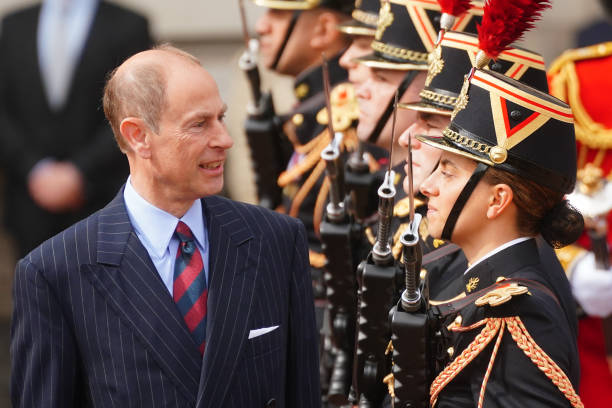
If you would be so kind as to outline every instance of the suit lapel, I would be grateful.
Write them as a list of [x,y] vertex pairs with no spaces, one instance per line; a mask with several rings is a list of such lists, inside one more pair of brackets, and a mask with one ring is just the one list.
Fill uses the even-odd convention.
[[193,403],[196,397],[201,369],[202,359],[182,317],[162,281],[146,250],[137,238],[129,219],[124,202],[122,189],[112,202],[100,212],[99,217],[97,257],[97,265],[83,265],[83,272],[121,319],[132,327],[136,335],[148,351],[185,397]]
[[207,340],[197,402],[197,408],[222,406],[243,347],[248,336],[248,323],[257,275],[260,249],[260,240],[251,239],[252,235],[245,222],[231,201],[213,196],[202,200],[207,224],[209,239],[209,278]]

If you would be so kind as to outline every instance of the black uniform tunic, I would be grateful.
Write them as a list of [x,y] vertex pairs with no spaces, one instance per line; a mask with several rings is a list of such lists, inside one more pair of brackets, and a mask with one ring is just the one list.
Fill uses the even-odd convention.
[[[461,321],[459,325],[465,327],[472,325],[486,318],[501,318],[518,316],[535,342],[556,364],[566,375],[577,393],[579,377],[579,364],[576,343],[576,318],[573,312],[574,304],[569,285],[562,268],[547,244],[540,245],[540,253],[535,238],[511,246],[479,262],[462,277],[468,294],[494,284],[499,277],[529,279],[545,285],[550,291],[529,287],[529,293],[515,296],[500,306],[477,306],[473,303],[460,311]],[[506,327],[492,366],[484,397],[484,407],[568,407],[571,403],[553,383],[518,346]],[[439,394],[436,406],[440,408],[451,407],[477,407],[484,378],[498,336],[496,336]],[[484,328],[481,327],[463,332],[453,332],[452,341],[456,358]]]

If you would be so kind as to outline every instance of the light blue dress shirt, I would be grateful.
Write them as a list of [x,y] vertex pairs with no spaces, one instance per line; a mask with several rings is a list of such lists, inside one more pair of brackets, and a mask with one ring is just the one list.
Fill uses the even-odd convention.
[[[174,269],[176,256],[179,245],[179,240],[174,233],[180,219],[154,206],[137,193],[128,177],[124,190],[124,199],[130,220],[137,236],[147,251],[160,276],[172,297],[173,291]],[[195,238],[197,247],[202,255],[206,279],[208,283],[209,258],[208,241],[208,234],[202,210],[201,200],[196,200],[190,208],[181,219],[191,230]]]
[[[59,18],[63,18],[65,34],[67,39],[65,45],[68,58],[65,64],[69,71],[69,77],[71,78],[84,49],[100,0],[45,0],[42,5],[39,19],[37,37],[37,49],[40,68],[43,78],[43,82],[47,84],[51,64],[54,64],[54,59],[51,42],[53,37],[54,21]],[[68,86],[72,82],[68,80]],[[63,13],[65,17],[60,17]]]

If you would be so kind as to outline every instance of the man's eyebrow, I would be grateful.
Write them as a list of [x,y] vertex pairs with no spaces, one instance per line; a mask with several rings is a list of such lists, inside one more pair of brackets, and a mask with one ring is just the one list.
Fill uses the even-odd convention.
[[226,113],[228,109],[228,105],[224,103],[220,110],[218,114],[214,112],[209,110],[201,110],[194,112],[187,117],[187,120],[192,120],[201,118],[206,119],[218,116],[219,114],[222,115]]

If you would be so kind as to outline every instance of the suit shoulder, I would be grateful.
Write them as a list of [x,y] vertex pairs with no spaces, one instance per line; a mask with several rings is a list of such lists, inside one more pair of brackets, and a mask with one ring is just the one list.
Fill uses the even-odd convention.
[[296,230],[303,224],[298,219],[268,209],[257,205],[233,200],[219,196],[206,197],[207,206],[225,206],[232,209],[241,217],[251,230],[256,231],[260,230],[264,234],[271,232],[276,232],[280,230]]
[[98,225],[99,211],[74,224],[52,237],[43,242],[24,257],[20,262],[27,262],[42,270],[48,269],[49,265],[53,265],[55,270],[60,264],[66,267],[88,263],[95,258]]

